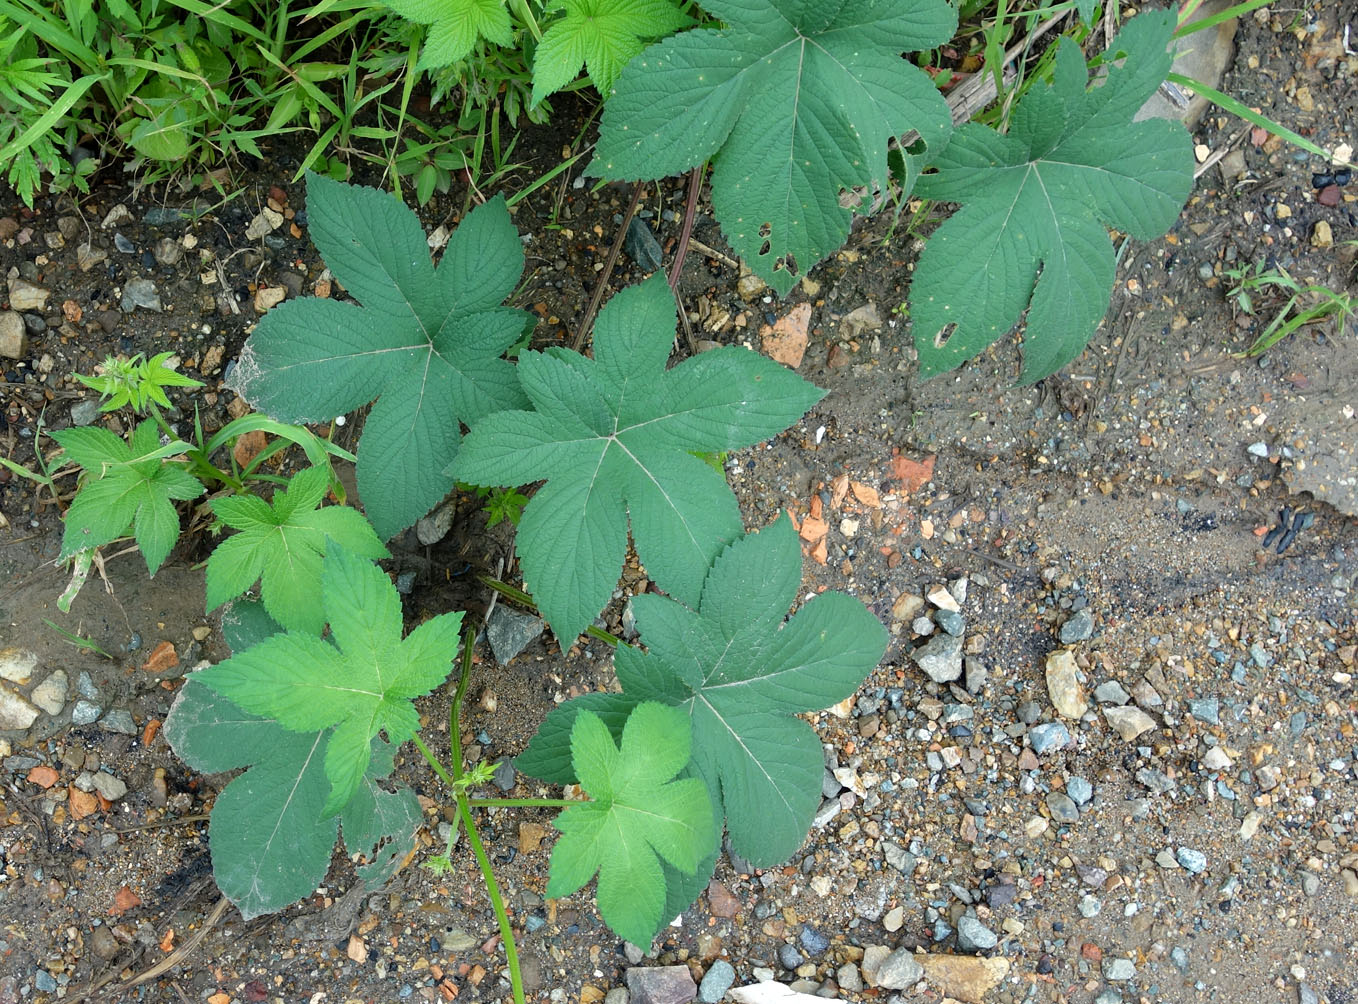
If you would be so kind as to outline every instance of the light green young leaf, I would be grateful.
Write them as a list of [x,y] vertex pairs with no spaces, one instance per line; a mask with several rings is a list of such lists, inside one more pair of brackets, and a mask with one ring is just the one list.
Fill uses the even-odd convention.
[[693,23],[669,0],[561,0],[562,16],[548,27],[534,55],[532,100],[534,104],[572,82],[585,64],[595,89],[606,97],[626,63],[643,49],[643,40],[667,35]]
[[407,20],[431,26],[417,69],[424,70],[446,66],[463,58],[470,53],[479,35],[499,46],[509,47],[514,45],[512,23],[503,0],[385,0],[387,6]]
[[712,158],[712,204],[729,242],[750,267],[781,293],[846,240],[853,215],[838,202],[841,190],[887,182],[887,140],[914,129],[931,150],[941,145],[952,125],[946,104],[929,77],[901,55],[950,40],[957,23],[956,11],[944,0],[850,0],[835,4],[792,0],[709,0],[703,8],[728,27],[692,31],[668,38],[644,50],[627,65],[605,107],[597,150],[589,171],[607,179],[655,179],[679,173]]
[[1031,383],[1063,367],[1081,353],[1107,310],[1116,263],[1105,223],[1143,240],[1158,237],[1173,224],[1193,185],[1191,143],[1181,123],[1155,119],[1133,123],[1132,117],[1164,79],[1173,61],[1167,49],[1175,24],[1174,10],[1142,12],[1123,28],[1105,58],[1126,52],[1124,65],[1110,67],[1101,86],[1086,89],[1089,75],[1078,45],[1063,38],[1057,51],[1053,83],[1036,85],[1020,100],[1007,135],[974,123],[961,127],[935,162],[938,173],[922,176],[914,191],[923,197],[965,204],[930,237],[911,282],[910,307],[922,378],[946,372],[984,351],[1027,313],[1020,383]]
[[418,730],[418,717],[410,700],[433,690],[446,679],[459,644],[460,612],[443,614],[423,623],[402,640],[401,604],[393,586],[381,569],[331,541],[324,556],[321,580],[321,602],[332,640],[292,632],[275,635],[225,661],[198,672],[197,680],[250,713],[272,717],[284,728],[302,733],[335,727],[325,755],[325,769],[331,788],[323,810],[327,818],[342,809],[353,797],[371,760],[371,741],[382,732],[393,745],[406,741]]
[[309,233],[337,279],[363,305],[316,298],[287,301],[265,315],[245,346],[229,384],[259,410],[286,422],[326,421],[378,399],[366,419],[358,449],[357,482],[367,514],[382,541],[411,525],[450,492],[455,481],[443,473],[459,450],[461,422],[471,422],[490,413],[527,405],[512,366],[500,356],[522,335],[532,315],[500,306],[523,272],[523,249],[500,196],[471,211],[454,233],[436,270],[433,265],[416,215],[385,192],[341,184],[310,173],[308,181]]
[[803,841],[820,800],[823,759],[817,734],[795,714],[827,707],[853,693],[884,653],[888,635],[862,603],[836,591],[818,595],[783,624],[783,616],[800,588],[800,545],[789,520],[784,518],[762,532],[745,536],[726,549],[714,563],[695,611],[654,593],[633,598],[638,629],[648,651],[619,645],[614,659],[622,694],[593,694],[567,702],[552,711],[516,765],[525,772],[560,784],[579,780],[579,764],[567,756],[562,741],[584,709],[613,729],[639,701],[657,701],[676,706],[687,712],[692,726],[694,766],[724,810],[731,847],[758,867],[772,865],[791,857]]
[[684,873],[693,873],[714,848],[716,835],[709,796],[700,779],[671,780],[688,764],[691,740],[688,723],[682,711],[652,701],[638,705],[626,720],[618,748],[608,728],[596,715],[584,711],[575,718],[571,733],[571,755],[582,786],[592,800],[563,810],[553,824],[562,833],[552,852],[547,896],[560,898],[577,890],[598,873],[597,902],[603,918],[616,933],[637,945],[648,945],[665,921],[666,886],[662,860]]
[[84,549],[101,547],[132,531],[150,574],[154,575],[168,556],[179,536],[179,518],[172,501],[195,499],[204,493],[203,485],[185,471],[181,465],[163,459],[137,460],[159,447],[159,434],[155,421],[147,419],[134,428],[130,445],[105,429],[94,427],[80,427],[52,432],[52,436],[85,471],[79,491],[66,514],[60,561]]
[[739,449],[778,434],[818,401],[824,393],[762,355],[732,347],[706,352],[665,371],[676,323],[674,299],[660,274],[619,293],[601,310],[593,335],[594,359],[559,349],[521,354],[517,375],[536,410],[500,412],[474,424],[450,473],[458,480],[479,484],[521,484],[545,478],[547,483],[524,508],[517,537],[524,580],[557,637],[568,646],[611,597],[625,555],[629,520],[636,550],[652,578],[671,595],[694,603],[712,558],[742,531],[739,510],[723,477],[691,453]]
[[246,591],[259,579],[264,607],[276,623],[289,630],[320,636],[325,624],[320,602],[322,561],[328,537],[361,558],[379,559],[390,555],[365,519],[356,510],[345,507],[318,508],[324,498],[330,476],[324,467],[312,467],[298,473],[275,497],[272,505],[254,496],[227,497],[211,500],[213,511],[228,526],[240,531],[220,542],[208,559],[206,574],[206,608],[209,612]]

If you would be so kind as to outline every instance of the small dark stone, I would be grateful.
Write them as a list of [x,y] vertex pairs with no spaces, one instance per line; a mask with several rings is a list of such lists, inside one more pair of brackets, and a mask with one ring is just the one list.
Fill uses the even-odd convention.
[[1016,899],[1017,888],[1013,883],[1001,882],[989,886],[986,891],[987,903],[992,910],[1012,903]]
[[1051,956],[1043,953],[1038,960],[1036,968],[1037,973],[1041,975],[1051,975],[1054,971],[1054,961]]
[[820,955],[828,949],[830,942],[829,937],[812,927],[804,926],[800,933],[799,939],[802,947],[810,956],[815,957]]
[[795,946],[785,943],[778,948],[778,959],[783,968],[790,971],[795,970],[806,962],[806,959]]
[[39,315],[31,313],[26,313],[22,315],[25,327],[30,335],[39,335],[46,331],[47,327],[46,321]]
[[687,1004],[694,999],[697,990],[687,965],[657,967],[631,967],[626,972],[626,981],[631,1004]]

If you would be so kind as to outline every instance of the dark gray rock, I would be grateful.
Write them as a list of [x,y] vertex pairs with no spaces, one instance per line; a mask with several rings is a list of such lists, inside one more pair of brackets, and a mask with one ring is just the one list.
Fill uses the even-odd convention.
[[1062,644],[1070,644],[1088,639],[1093,633],[1093,614],[1087,607],[1074,613],[1061,627],[1059,633],[1059,639]]
[[517,612],[502,605],[497,605],[487,626],[487,636],[497,662],[501,665],[506,665],[543,632],[545,625],[541,618]]
[[697,990],[686,965],[658,967],[631,967],[626,972],[626,981],[631,1004],[687,1004],[695,998]]

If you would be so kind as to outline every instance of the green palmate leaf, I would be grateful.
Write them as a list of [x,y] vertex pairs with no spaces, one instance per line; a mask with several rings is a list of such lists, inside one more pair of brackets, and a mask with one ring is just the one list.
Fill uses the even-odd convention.
[[520,770],[559,784],[579,779],[579,765],[568,756],[561,737],[571,734],[576,716],[586,710],[613,731],[639,701],[658,701],[683,708],[692,720],[694,767],[721,805],[733,849],[757,866],[773,865],[796,852],[819,804],[823,763],[820,743],[812,729],[794,715],[825,707],[853,693],[884,653],[887,637],[880,623],[856,600],[841,593],[821,593],[783,624],[783,617],[801,585],[800,546],[787,518],[758,534],[748,535],[726,549],[712,567],[695,611],[658,595],[642,595],[632,601],[645,651],[620,645],[614,658],[622,694],[591,694],[555,708],[517,763]]
[[385,192],[340,184],[313,174],[307,176],[311,237],[337,279],[363,306],[325,299],[292,300],[268,312],[248,341],[230,384],[255,407],[286,422],[328,420],[378,399],[368,415],[358,448],[357,481],[362,503],[382,540],[411,525],[445,496],[455,482],[443,473],[458,452],[461,423],[526,404],[511,365],[500,355],[522,336],[531,315],[500,306],[523,272],[523,250],[501,197],[471,211],[453,235],[436,270],[416,216]]
[[371,887],[385,881],[412,846],[420,820],[418,804],[410,790],[385,791],[376,782],[393,768],[390,750],[378,740],[373,746],[372,764],[340,818],[321,818],[329,786],[323,766],[330,730],[301,733],[285,730],[276,720],[248,713],[202,684],[195,673],[184,684],[166,720],[165,735],[177,754],[195,769],[213,774],[248,766],[216,799],[211,815],[210,838],[214,874],[220,890],[237,905],[246,919],[280,909],[311,894],[325,877],[341,822],[348,849],[369,859],[358,866],[359,875]]
[[160,458],[139,460],[159,448],[159,435],[155,421],[147,419],[134,428],[130,445],[109,431],[98,427],[81,427],[52,432],[52,436],[85,471],[79,491],[66,514],[60,561],[86,549],[101,547],[132,531],[150,574],[154,575],[168,556],[179,535],[179,518],[172,501],[194,499],[203,494],[203,485],[177,464]]
[[388,7],[407,20],[431,26],[417,68],[423,70],[446,66],[467,56],[481,36],[497,45],[508,47],[514,44],[512,25],[504,0],[385,0]]
[[451,471],[456,479],[479,484],[520,484],[544,478],[549,481],[524,508],[517,535],[524,581],[558,638],[568,645],[609,600],[626,552],[629,516],[636,550],[652,578],[671,595],[694,603],[712,558],[742,531],[738,507],[722,476],[691,453],[743,448],[779,433],[819,400],[823,392],[765,357],[731,346],[708,352],[665,370],[675,330],[675,303],[663,276],[619,292],[600,313],[593,336],[594,359],[558,349],[521,354],[517,374],[536,411],[505,411],[482,420],[472,428]]
[[380,568],[331,541],[327,547],[321,574],[321,606],[331,630],[330,640],[293,632],[275,635],[219,664],[200,671],[197,680],[250,713],[269,716],[285,729],[307,733],[334,727],[325,756],[325,772],[330,784],[323,815],[334,815],[353,798],[371,761],[371,741],[382,732],[393,745],[406,741],[416,733],[419,721],[411,699],[428,693],[446,679],[458,647],[461,612],[443,614],[420,625],[403,640],[401,606],[395,589]]
[[670,0],[562,0],[557,6],[563,11],[562,17],[548,27],[534,55],[532,102],[536,103],[573,81],[585,64],[595,89],[606,96],[627,62],[643,49],[643,41],[672,33],[692,23]]
[[591,712],[582,712],[574,719],[570,739],[571,755],[582,787],[592,800],[563,810],[553,824],[562,833],[552,852],[547,896],[560,898],[577,890],[598,873],[597,903],[605,920],[617,934],[638,945],[648,945],[665,921],[666,883],[661,861],[691,875],[714,848],[716,834],[709,795],[700,779],[674,779],[689,762],[691,737],[687,719],[679,709],[647,701],[633,709],[622,729],[620,749],[607,726]]
[[240,531],[221,542],[209,557],[206,574],[206,608],[209,612],[260,582],[262,603],[272,619],[284,628],[319,636],[325,624],[320,602],[322,561],[328,538],[361,557],[379,559],[389,555],[366,520],[355,509],[340,507],[317,508],[325,497],[330,475],[324,467],[311,467],[297,474],[285,489],[276,494],[272,505],[257,497],[245,496],[214,499],[211,503],[214,513],[228,526]]
[[926,74],[902,58],[903,52],[931,47],[951,39],[958,17],[946,0],[848,0],[835,4],[798,0],[711,0],[702,7],[728,27],[685,32],[649,47],[627,65],[605,107],[592,172],[608,179],[661,178],[713,159],[712,204],[729,242],[755,272],[784,294],[812,266],[845,242],[852,214],[839,203],[840,190],[887,182],[887,141],[914,128],[928,147],[938,146],[952,125],[946,104]]
[[1101,86],[1086,89],[1089,74],[1077,44],[1063,39],[1056,55],[1053,83],[1035,86],[1020,100],[1007,135],[973,123],[960,128],[935,162],[938,172],[919,179],[916,194],[965,204],[931,236],[912,279],[910,306],[923,377],[945,372],[976,355],[1010,329],[1027,309],[1021,382],[1032,382],[1063,367],[1082,351],[1106,311],[1115,271],[1114,254],[1105,223],[1141,239],[1155,239],[1173,224],[1193,184],[1190,138],[1180,123],[1162,120],[1132,122],[1132,117],[1165,78],[1172,61],[1167,49],[1175,24],[1174,11],[1143,13],[1129,22],[1115,40],[1106,57],[1126,52],[1125,64],[1110,68]]

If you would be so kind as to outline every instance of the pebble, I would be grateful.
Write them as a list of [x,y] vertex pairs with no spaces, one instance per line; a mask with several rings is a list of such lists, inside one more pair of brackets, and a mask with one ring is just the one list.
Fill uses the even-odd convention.
[[507,664],[543,632],[545,624],[541,618],[512,610],[501,604],[496,606],[487,625],[487,636],[497,662],[502,666]]
[[807,961],[794,945],[783,943],[778,950],[778,959],[783,968],[790,971],[795,970]]
[[1248,445],[1246,449],[1250,455],[1260,458],[1267,458],[1269,455],[1269,446],[1264,442],[1258,441]]
[[923,974],[923,968],[914,958],[912,953],[907,949],[902,948],[892,952],[876,968],[874,982],[876,986],[886,989],[905,989],[917,983]]
[[1132,979],[1135,975],[1135,967],[1130,960],[1123,958],[1105,958],[1102,962],[1102,971],[1104,978],[1110,981],[1126,982]]
[[945,633],[936,636],[912,653],[912,658],[933,682],[945,683],[958,679],[962,674],[962,639]]
[[694,999],[697,989],[686,965],[653,967],[632,967],[627,970],[625,976],[631,1004],[686,1004]]
[[1065,725],[1061,722],[1040,723],[1029,729],[1027,734],[1033,752],[1040,755],[1048,752],[1066,747],[1072,743],[1072,737]]
[[1091,918],[1098,915],[1101,911],[1102,907],[1101,901],[1096,897],[1091,894],[1086,894],[1081,899],[1078,906],[1079,911],[1082,916],[1086,918]]
[[30,699],[32,703],[48,714],[54,716],[60,714],[66,702],[68,691],[68,679],[64,670],[58,669],[31,692]]
[[115,232],[114,237],[114,244],[117,251],[124,254],[132,254],[136,252],[136,247],[131,240],[126,237],[120,232]]
[[1066,793],[1053,791],[1046,796],[1046,803],[1054,818],[1062,822],[1076,822],[1079,818],[1079,810],[1074,801]]
[[1083,689],[1079,681],[1079,671],[1072,652],[1068,649],[1061,649],[1048,654],[1045,665],[1045,677],[1049,696],[1058,713],[1068,718],[1079,719],[1088,708]]
[[1115,681],[1108,681],[1099,685],[1094,692],[1095,700],[1100,703],[1115,704],[1119,705],[1126,704],[1131,700],[1131,696],[1121,684]]
[[966,618],[959,613],[947,610],[940,610],[935,614],[935,619],[939,627],[949,634],[955,637],[960,637],[965,633],[966,623]]
[[126,783],[105,771],[98,771],[93,774],[92,781],[93,788],[108,801],[112,802],[120,799],[126,795],[128,788]]
[[131,313],[139,307],[159,313],[163,310],[162,302],[153,282],[145,279],[132,279],[125,284],[120,304],[123,313]]
[[97,721],[102,711],[99,705],[87,700],[77,700],[72,710],[71,721],[73,725],[80,726],[91,724]]
[[32,725],[41,712],[22,696],[0,686],[0,730],[26,730]]
[[15,359],[27,358],[28,353],[28,335],[22,316],[15,311],[0,311],[0,356]]
[[623,987],[611,989],[604,997],[604,1004],[629,1004],[630,1000],[630,994],[628,990]]
[[1058,636],[1062,644],[1067,645],[1086,640],[1091,637],[1093,630],[1093,616],[1091,611],[1086,607],[1075,612],[1061,627]]
[[911,624],[912,633],[917,636],[926,637],[933,634],[935,625],[933,621],[927,616],[919,616],[914,619]]
[[1155,720],[1141,709],[1131,706],[1103,707],[1103,715],[1124,741],[1132,741],[1138,736],[1156,726]]
[[930,603],[938,609],[960,614],[960,606],[957,599],[946,586],[939,584],[929,588],[926,593],[926,597]]
[[716,1004],[723,998],[734,982],[736,974],[734,969],[728,961],[718,959],[709,967],[698,988],[697,999],[704,1004]]
[[505,792],[512,790],[515,785],[516,777],[516,772],[511,760],[503,760],[495,767],[492,779],[496,787]]
[[1066,791],[1070,798],[1078,805],[1083,805],[1089,802],[1093,794],[1092,784],[1086,779],[1078,776],[1067,779],[1066,784]]
[[1184,869],[1194,874],[1200,873],[1207,868],[1207,859],[1205,853],[1186,847],[1181,847],[1176,851],[1175,858]]
[[1104,988],[1094,999],[1094,1004],[1122,1004],[1123,1000],[1122,994],[1114,988]]
[[115,709],[108,712],[101,721],[102,728],[108,731],[131,735],[137,735],[137,730],[130,711],[126,709]]
[[102,924],[91,931],[90,944],[95,955],[106,961],[112,960],[118,954],[120,947],[107,926]]
[[991,930],[974,917],[965,913],[957,922],[958,946],[961,951],[969,953],[992,948],[998,943],[998,936]]
[[27,311],[40,311],[44,310],[51,293],[48,289],[22,278],[16,277],[8,281],[10,309],[21,313]]
[[799,938],[802,948],[809,956],[814,957],[821,955],[829,948],[830,938],[814,928],[805,925],[801,930]]
[[1187,702],[1190,714],[1195,718],[1206,723],[1214,725],[1220,724],[1220,709],[1219,700],[1213,696],[1209,698],[1190,698]]
[[92,399],[86,399],[78,402],[72,406],[70,416],[72,425],[77,427],[88,426],[96,421],[100,413],[100,404],[98,400]]
[[862,979],[858,965],[852,962],[848,962],[840,967],[836,972],[836,980],[842,990],[858,993],[863,989]]
[[169,238],[162,238],[153,245],[152,250],[155,261],[160,265],[168,267],[177,264],[182,258],[183,250],[178,242]]

